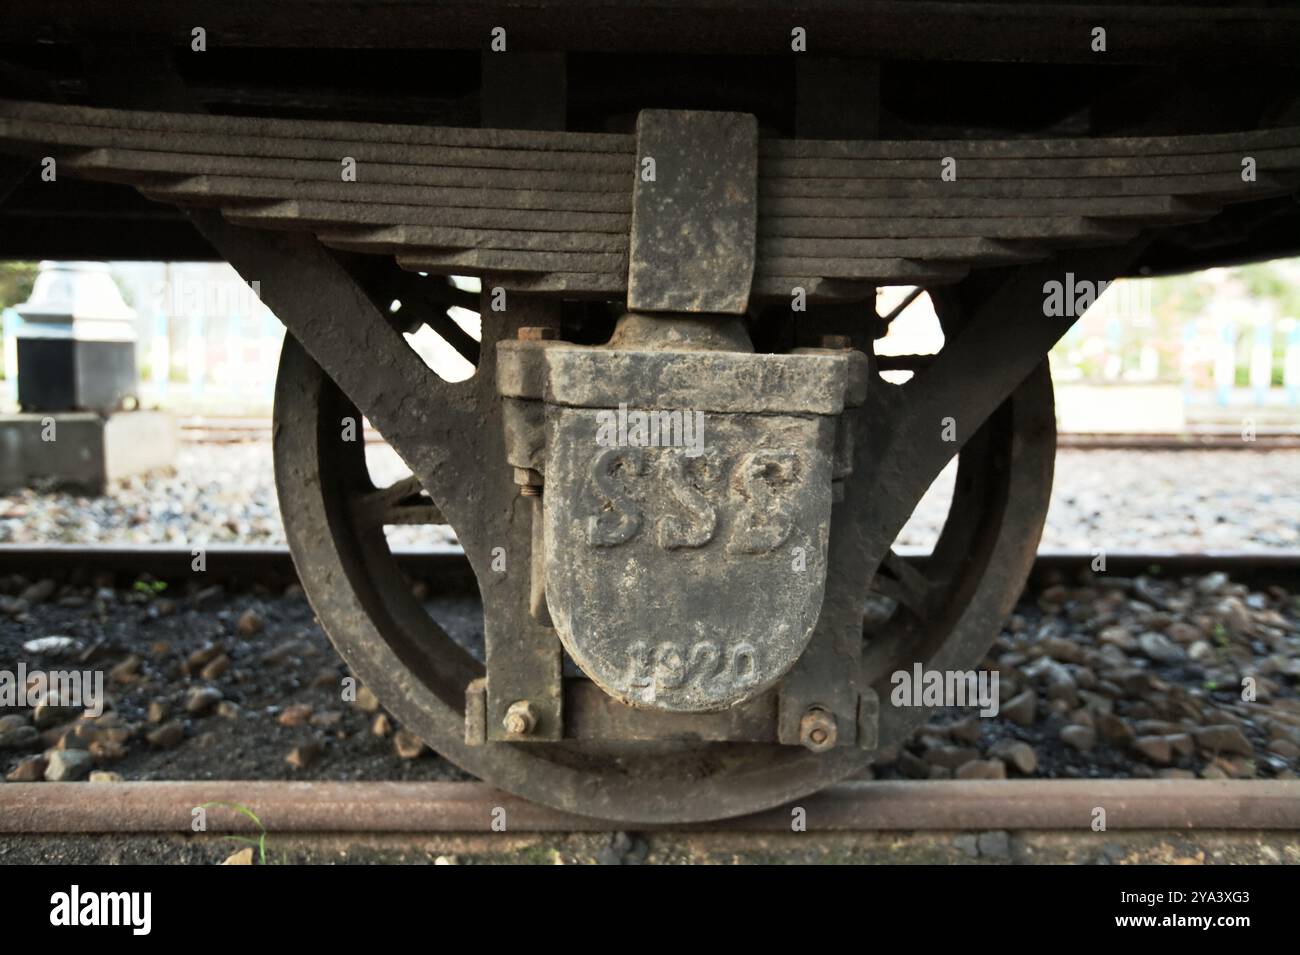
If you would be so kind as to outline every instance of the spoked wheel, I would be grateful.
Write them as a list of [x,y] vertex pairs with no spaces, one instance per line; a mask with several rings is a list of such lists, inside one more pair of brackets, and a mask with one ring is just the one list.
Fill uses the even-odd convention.
[[[407,727],[456,765],[506,790],[563,810],[626,822],[683,822],[713,819],[759,810],[808,794],[864,767],[872,752],[844,746],[819,754],[794,745],[689,741],[619,744],[577,741],[465,744],[465,686],[485,673],[483,661],[453,640],[414,598],[387,545],[383,525],[428,520],[434,508],[410,479],[385,489],[372,485],[361,439],[343,440],[341,421],[360,418],[348,399],[293,338],[287,336],[276,386],[274,442],[277,486],[286,533],[304,588],[321,622],[349,667]],[[889,672],[921,661],[926,668],[975,667],[1018,594],[1032,560],[1047,505],[1054,448],[1050,379],[1044,365],[1027,379],[961,452],[957,488],[945,530],[922,577],[892,558],[886,561],[880,589],[897,596],[900,609],[866,638],[864,678],[887,700]],[[924,717],[924,713],[881,705],[880,746],[897,745]],[[858,595],[865,606],[870,581],[864,569]],[[494,610],[490,596],[484,610],[490,627]],[[869,487],[850,484],[849,493],[870,493]],[[500,461],[483,461],[482,469],[500,468]]]
[[889,552],[871,585],[872,596],[886,598],[888,615],[866,623],[863,662],[864,683],[874,686],[881,697],[881,746],[901,744],[930,713],[929,709],[886,706],[891,674],[921,661],[925,670],[969,670],[977,667],[1002,622],[1013,608],[1031,570],[1050,500],[1056,440],[1052,384],[1047,362],[1043,362],[965,445],[959,455],[953,493],[943,528],[929,557],[918,567]]

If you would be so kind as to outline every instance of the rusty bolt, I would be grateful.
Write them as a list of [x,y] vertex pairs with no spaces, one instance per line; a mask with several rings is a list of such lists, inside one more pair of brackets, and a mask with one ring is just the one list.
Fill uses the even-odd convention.
[[558,338],[558,330],[552,327],[546,326],[521,326],[517,331],[517,339],[522,340],[531,341],[554,340]]
[[531,497],[540,496],[542,492],[542,477],[535,469],[514,467],[514,483],[519,487],[519,491],[522,496]]
[[821,707],[813,707],[808,710],[801,719],[800,728],[800,743],[812,752],[824,752],[834,747],[837,739],[837,725],[834,715]]
[[539,721],[539,715],[535,706],[527,700],[518,700],[509,706],[503,721],[503,726],[506,732],[512,735],[527,735],[535,729]]
[[822,335],[820,339],[820,347],[824,349],[841,350],[849,350],[853,348],[852,340],[850,336],[844,335]]

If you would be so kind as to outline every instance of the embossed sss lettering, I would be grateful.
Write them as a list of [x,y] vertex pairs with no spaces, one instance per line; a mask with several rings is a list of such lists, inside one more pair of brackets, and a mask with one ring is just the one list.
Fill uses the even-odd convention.
[[[660,518],[657,524],[659,546],[667,550],[701,547],[713,539],[717,524],[717,508],[710,503],[699,485],[709,486],[716,479],[718,468],[717,456],[711,452],[692,460],[683,452],[669,452],[663,456],[661,472],[673,497],[685,512],[683,516],[665,516]],[[698,476],[694,480],[691,472]]]
[[736,530],[728,544],[728,552],[764,555],[779,546],[789,537],[793,527],[788,494],[782,493],[792,487],[797,476],[798,459],[793,451],[757,451],[742,456],[732,474],[732,486],[747,503],[738,516]]
[[611,547],[631,541],[643,527],[644,515],[633,493],[636,478],[649,477],[660,482],[678,510],[652,518],[658,546],[666,550],[703,547],[716,537],[721,507],[738,500],[726,549],[731,554],[767,554],[786,541],[794,529],[791,499],[799,476],[799,456],[791,450],[761,450],[739,455],[731,466],[729,481],[720,480],[728,468],[713,451],[694,459],[677,449],[659,455],[651,476],[640,448],[607,448],[593,457],[589,474],[600,511],[586,518],[588,542],[595,547]]
[[640,448],[608,448],[596,455],[591,465],[591,474],[602,509],[587,519],[587,536],[591,546],[613,546],[624,543],[636,535],[643,521],[642,512],[630,495],[617,481],[616,472],[623,471],[631,475],[641,475],[644,470],[644,462]]

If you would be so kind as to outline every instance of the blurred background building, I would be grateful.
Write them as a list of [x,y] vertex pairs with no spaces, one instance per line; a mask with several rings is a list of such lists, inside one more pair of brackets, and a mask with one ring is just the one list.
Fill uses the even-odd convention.
[[[1051,354],[1061,428],[1074,431],[1132,431],[1237,430],[1247,425],[1261,432],[1300,429],[1300,258],[1166,277],[1117,281],[1068,333]],[[268,418],[284,328],[232,269],[218,263],[110,263],[111,273],[137,318],[141,404],[187,416]],[[0,263],[0,305],[3,309],[3,363],[0,367],[0,412],[16,408],[15,339],[20,320],[12,306],[27,300],[37,263]],[[884,353],[930,353],[942,347],[943,339],[927,296],[909,306],[880,345]],[[428,329],[412,337],[412,345],[445,377],[464,378],[472,371]],[[878,309],[885,313],[908,292],[905,288],[882,289]],[[453,316],[476,335],[475,315]]]

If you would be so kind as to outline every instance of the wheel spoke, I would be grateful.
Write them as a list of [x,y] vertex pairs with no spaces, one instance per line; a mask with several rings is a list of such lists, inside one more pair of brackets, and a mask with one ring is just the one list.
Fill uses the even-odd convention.
[[355,500],[353,507],[354,517],[365,526],[441,524],[445,522],[440,510],[424,492],[417,476],[411,475],[383,488],[364,494]]
[[1053,344],[1070,328],[1071,320],[1043,316],[1043,283],[1062,278],[1067,267],[1078,277],[1107,281],[1123,271],[1141,249],[1136,243],[1121,247],[1089,250],[1073,255],[1068,263],[1058,260],[1019,268],[971,309],[969,316],[933,361],[900,387],[869,389],[867,405],[858,416],[860,472],[855,464],[854,481],[871,492],[873,518],[869,549],[880,556],[868,561],[869,569],[881,560],[931,483],[989,417],[1042,360]]
[[438,284],[438,278],[421,276],[398,267],[387,258],[357,254],[340,259],[377,309],[384,313],[393,299],[400,300],[403,320],[400,324],[409,332],[425,324],[470,364],[477,366],[480,359],[480,344],[450,317],[448,310],[452,305],[473,310],[478,309],[478,296],[473,293],[460,291],[443,278],[444,284]]
[[931,365],[937,358],[937,354],[902,354],[898,355],[880,355],[876,356],[877,371],[895,371],[899,370],[918,371]]
[[933,583],[907,561],[891,549],[882,562],[879,570],[873,580],[871,590],[878,595],[887,597],[909,610],[914,616],[923,621],[928,618],[930,609],[929,600],[935,588]]
[[206,209],[189,211],[199,229],[248,282],[259,281],[264,301],[354,405],[379,431],[435,499],[447,499],[454,491],[443,477],[452,458],[478,460],[479,412],[476,390],[461,383],[448,383],[432,372],[339,261],[310,236],[239,228]]

